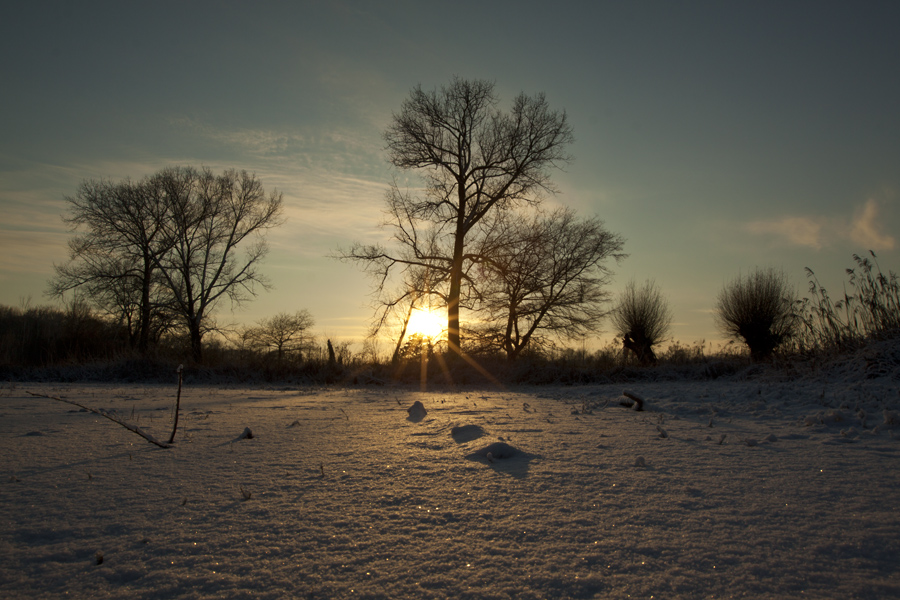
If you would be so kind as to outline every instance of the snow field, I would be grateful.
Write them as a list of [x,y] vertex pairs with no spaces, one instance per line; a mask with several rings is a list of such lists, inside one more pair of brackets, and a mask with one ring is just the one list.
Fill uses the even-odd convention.
[[[883,412],[900,409],[898,384],[889,377],[872,380],[719,381],[421,392],[405,388],[353,389],[185,387],[176,448],[160,449],[108,420],[26,392],[60,395],[92,407],[116,410],[162,440],[170,433],[175,386],[9,384],[0,395],[0,455],[5,471],[0,482],[0,597],[13,598],[93,597],[98,598],[756,598],[760,597],[873,598],[900,597],[900,485],[894,424],[884,424]],[[647,398],[649,410],[639,413],[619,405],[623,389]],[[516,450],[509,458],[486,457],[485,447],[502,441]],[[408,410],[419,399],[428,413],[419,421]],[[248,426],[254,437],[239,439]]]

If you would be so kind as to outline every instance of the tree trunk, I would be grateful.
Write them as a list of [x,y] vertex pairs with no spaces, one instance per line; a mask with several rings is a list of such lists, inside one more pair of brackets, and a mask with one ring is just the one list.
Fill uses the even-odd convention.
[[142,287],[141,296],[138,349],[141,354],[146,354],[149,346],[151,310],[150,299],[150,280],[152,272],[152,264],[149,257],[145,256],[144,263]]
[[189,325],[191,346],[192,356],[194,361],[199,364],[202,364],[203,359],[202,352],[202,335],[200,327],[200,319],[196,317],[189,319]]
[[448,300],[448,329],[447,336],[449,349],[452,355],[461,355],[460,338],[460,301],[465,228],[465,219],[466,203],[464,181],[458,184],[459,201],[453,254],[450,272],[450,276]]
[[653,365],[657,364],[657,359],[651,345],[647,339],[639,335],[633,337],[629,334],[625,334],[623,341],[624,348],[633,352],[641,364],[645,366]]
[[461,355],[460,342],[460,325],[459,310],[460,290],[461,292],[462,257],[460,252],[459,258],[454,257],[451,268],[449,293],[448,300],[448,331],[447,335],[449,350],[454,354]]

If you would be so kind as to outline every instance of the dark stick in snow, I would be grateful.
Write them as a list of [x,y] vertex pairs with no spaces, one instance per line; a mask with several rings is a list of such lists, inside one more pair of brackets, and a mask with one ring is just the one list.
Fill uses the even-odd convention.
[[[635,411],[642,411],[644,404],[644,399],[637,395],[627,391],[624,391],[623,394],[626,397],[634,401],[633,407]],[[631,406],[632,405],[624,404],[627,406]]]
[[183,365],[179,365],[176,371],[178,375],[178,387],[175,410],[173,427],[171,435],[168,441],[169,445],[173,443],[176,434],[178,423],[180,408],[180,400],[183,378]]

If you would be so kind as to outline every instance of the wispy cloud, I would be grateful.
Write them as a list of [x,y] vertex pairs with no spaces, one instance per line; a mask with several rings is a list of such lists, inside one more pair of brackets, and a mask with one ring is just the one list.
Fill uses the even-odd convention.
[[174,117],[169,120],[169,125],[175,128],[191,132],[232,149],[263,156],[275,154],[284,154],[291,146],[302,144],[303,140],[294,134],[263,129],[230,129],[216,128],[198,120],[185,117]]
[[853,241],[867,249],[876,250],[893,250],[896,245],[896,239],[882,231],[883,225],[879,220],[879,207],[875,200],[869,199],[861,209],[857,211],[854,217],[850,231],[850,237]]
[[868,250],[890,250],[896,248],[896,238],[884,232],[883,220],[880,220],[880,206],[876,200],[868,199],[851,217],[787,216],[776,219],[751,221],[744,226],[745,231],[754,235],[767,236],[791,245],[812,248],[818,250],[840,241],[850,241]]

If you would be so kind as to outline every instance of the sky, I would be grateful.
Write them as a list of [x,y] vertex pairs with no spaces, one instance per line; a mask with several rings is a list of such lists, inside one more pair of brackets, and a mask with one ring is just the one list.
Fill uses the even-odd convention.
[[0,305],[51,304],[45,293],[55,265],[67,261],[66,199],[84,179],[139,179],[171,164],[246,169],[283,194],[287,223],[269,233],[270,253],[261,269],[275,286],[235,311],[222,304],[218,321],[248,323],[282,312],[310,311],[320,337],[360,342],[371,321],[371,282],[358,267],[331,259],[339,247],[382,241],[391,233],[380,227],[385,193],[393,177],[409,177],[389,166],[382,134],[412,88],[437,89],[455,77],[493,80],[504,110],[518,93],[544,93],[551,107],[566,111],[574,132],[573,162],[552,177],[560,193],[550,200],[603,219],[608,229],[624,236],[627,259],[614,267],[614,295],[630,280],[654,279],[674,309],[673,338],[685,344],[722,339],[711,313],[721,286],[756,267],[783,269],[802,296],[807,292],[806,266],[836,295],[841,294],[852,255],[875,251],[882,270],[900,270],[900,35],[900,4],[893,2],[493,2],[333,1],[281,2],[27,2],[4,7],[0,25]]

